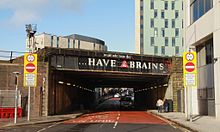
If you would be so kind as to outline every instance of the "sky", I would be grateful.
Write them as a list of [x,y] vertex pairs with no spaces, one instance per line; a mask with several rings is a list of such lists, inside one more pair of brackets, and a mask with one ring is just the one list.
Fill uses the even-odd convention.
[[44,32],[51,34],[60,36],[64,36],[72,34],[78,34],[96,38],[104,40],[107,46],[109,51],[131,52],[135,52],[135,19],[134,0],[0,0],[0,50],[25,51],[25,41],[26,37],[25,24],[37,24],[37,34]]

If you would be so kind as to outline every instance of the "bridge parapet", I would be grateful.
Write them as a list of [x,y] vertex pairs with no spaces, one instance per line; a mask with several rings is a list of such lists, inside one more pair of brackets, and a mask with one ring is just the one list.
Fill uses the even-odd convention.
[[103,71],[121,72],[128,73],[126,72],[133,73],[134,73],[162,75],[169,75],[171,71],[172,59],[171,57],[163,57],[157,56],[143,55],[127,53],[115,52],[102,52],[98,51],[78,50],[74,49],[74,50],[65,49],[47,48],[45,49],[47,58],[49,60],[50,66],[51,66],[55,69],[64,70],[82,70]]

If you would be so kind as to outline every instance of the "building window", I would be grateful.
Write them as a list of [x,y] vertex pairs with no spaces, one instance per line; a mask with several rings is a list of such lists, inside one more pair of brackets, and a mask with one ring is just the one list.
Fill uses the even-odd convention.
[[80,49],[80,40],[78,40],[78,49]]
[[154,26],[154,19],[151,19],[150,24],[151,28],[155,27]]
[[175,49],[175,54],[178,55],[179,53],[179,46],[176,46]]
[[175,30],[175,37],[179,37],[179,29],[177,27]]
[[175,17],[176,19],[179,18],[179,11],[176,10],[175,13]]
[[213,53],[213,39],[208,40],[205,44],[206,58],[206,64],[210,64],[213,63],[214,54]]
[[143,54],[144,49],[144,45],[143,42],[140,42],[140,54]]
[[75,40],[73,40],[73,48],[76,48],[75,44]]
[[161,30],[161,36],[164,37],[165,37],[165,29],[163,27]]
[[175,1],[172,1],[171,5],[171,9],[174,10],[175,8]]
[[197,20],[207,12],[213,7],[213,0],[191,0],[190,5],[190,13],[191,23],[195,22]]
[[157,37],[158,35],[158,28],[154,28],[154,36]]
[[151,46],[154,46],[155,42],[154,37],[151,37],[150,41],[151,39]]
[[53,47],[53,36],[51,36],[51,47]]
[[165,10],[168,10],[168,1],[166,1],[165,0],[164,5]]
[[143,24],[141,24],[140,27],[140,29],[143,29]]
[[151,0],[150,7],[150,9],[154,9],[154,0]]
[[70,48],[70,39],[68,37],[68,48]]
[[184,38],[182,38],[182,46],[184,46]]
[[163,9],[161,12],[161,18],[164,19],[165,17],[165,13]]
[[143,15],[142,16],[141,14],[140,19],[143,20]]
[[182,28],[184,28],[184,22],[182,18]]
[[157,10],[154,10],[154,18],[157,18],[158,14]]
[[175,41],[175,37],[173,37],[172,40],[172,45],[173,47],[177,44],[175,44],[176,42]]
[[57,48],[59,48],[59,37],[57,37]]
[[184,2],[182,0],[182,11],[184,8]]
[[158,54],[158,46],[154,46],[154,53],[155,55]]
[[140,8],[141,11],[143,11],[143,4]]
[[165,36],[165,46],[168,46],[169,41],[167,36],[166,38]]
[[172,19],[172,28],[175,28],[175,19]]
[[165,46],[161,46],[161,54],[164,55],[165,55]]
[[165,28],[168,28],[168,19],[165,19]]
[[143,38],[143,34],[141,32],[140,37]]

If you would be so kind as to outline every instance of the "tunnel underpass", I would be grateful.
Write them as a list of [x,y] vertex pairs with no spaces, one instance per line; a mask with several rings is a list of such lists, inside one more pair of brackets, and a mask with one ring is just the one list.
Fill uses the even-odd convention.
[[158,98],[164,98],[167,87],[168,75],[163,75],[159,76],[157,75],[139,74],[135,74],[131,73],[129,74],[113,72],[91,72],[85,71],[87,72],[77,71],[62,71],[56,70],[52,72],[53,74],[53,86],[54,88],[52,93],[56,96],[51,96],[53,101],[53,110],[54,114],[62,114],[71,112],[79,110],[93,110],[99,102],[97,100],[95,88],[134,88],[134,108],[138,110],[142,110],[151,109],[155,108],[155,105]]
[[95,89],[98,88],[104,89],[105,88],[134,88],[134,105],[136,109],[150,109],[154,108],[158,98],[164,99],[168,90],[171,96],[166,96],[172,99],[172,87],[169,87],[168,82],[170,77],[172,65],[172,57],[166,57],[143,55],[127,53],[113,52],[106,52],[70,49],[45,48],[47,49],[42,50],[43,58],[48,62],[48,100],[47,109],[48,115],[61,114],[67,113],[79,110],[93,110],[97,104],[98,100]]

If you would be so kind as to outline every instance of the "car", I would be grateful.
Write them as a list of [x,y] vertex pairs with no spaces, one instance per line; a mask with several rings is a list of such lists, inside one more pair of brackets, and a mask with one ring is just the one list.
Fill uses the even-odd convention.
[[120,102],[120,107],[125,108],[133,108],[134,106],[134,101],[132,97],[128,96],[123,96],[125,97],[121,97]]

